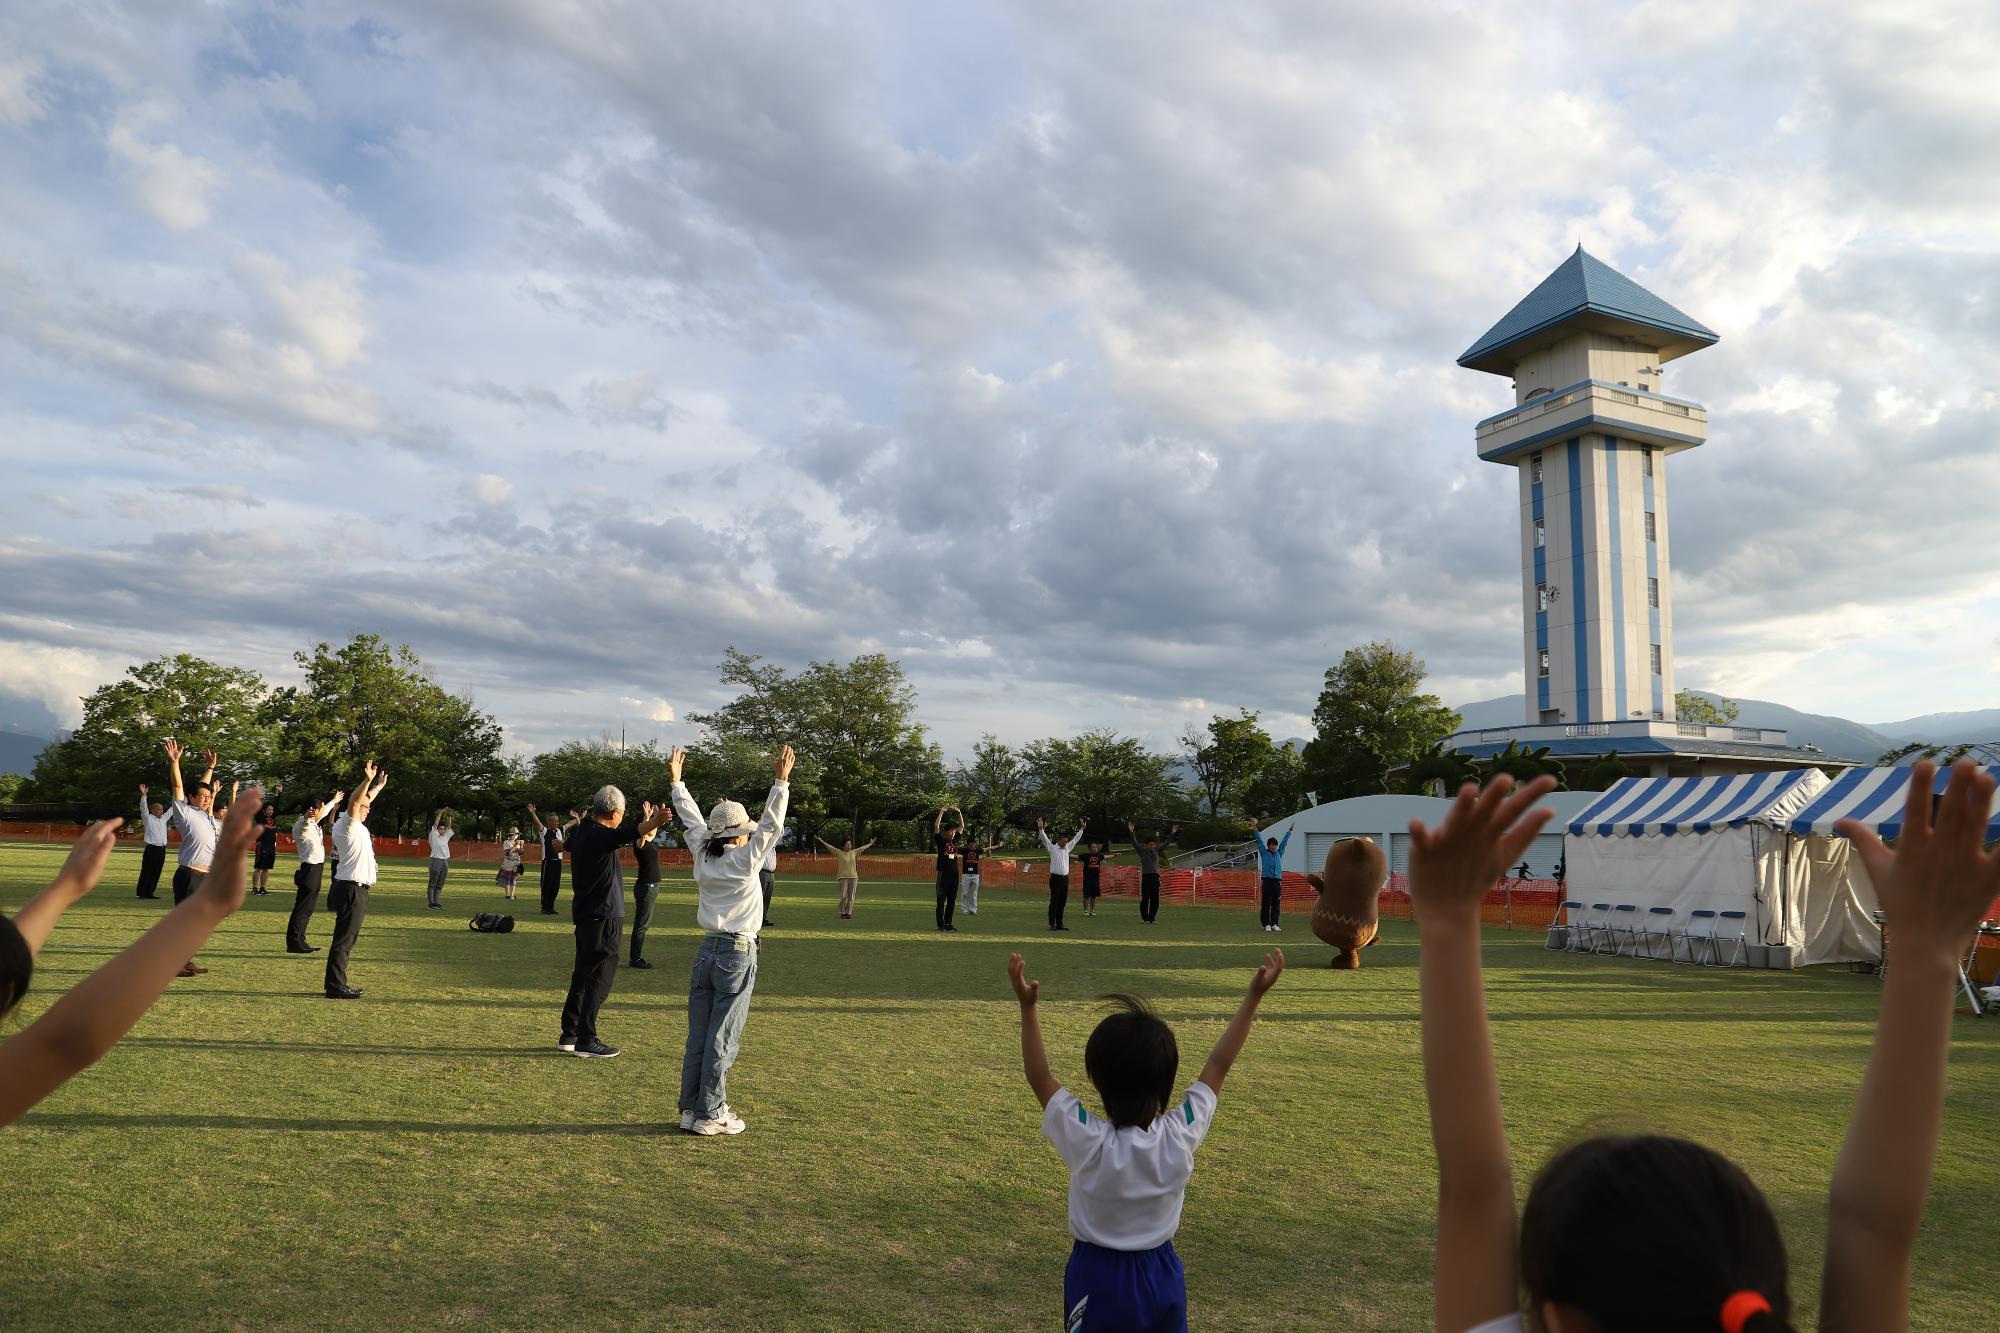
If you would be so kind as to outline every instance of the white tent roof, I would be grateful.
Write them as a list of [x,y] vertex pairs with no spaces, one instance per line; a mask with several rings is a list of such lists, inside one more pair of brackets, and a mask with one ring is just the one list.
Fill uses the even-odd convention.
[[[1912,768],[1902,767],[1849,770],[1819,793],[1789,821],[1791,831],[1802,834],[1832,835],[1836,821],[1853,817],[1885,839],[1899,836]],[[1986,841],[2000,840],[2000,797],[1996,797],[1996,804],[1987,824]],[[1950,771],[1941,767],[1936,774],[1934,792],[1943,793]],[[2000,781],[2000,766],[1988,767],[1987,772]]]
[[1818,768],[1803,769],[1709,777],[1665,778],[1622,778],[1569,824],[1567,832],[1572,836],[1701,833],[1755,822],[1783,826],[1830,783]]

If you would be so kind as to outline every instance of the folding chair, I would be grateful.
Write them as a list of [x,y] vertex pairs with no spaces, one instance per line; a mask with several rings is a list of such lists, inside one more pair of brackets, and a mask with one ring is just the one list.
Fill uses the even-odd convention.
[[1734,944],[1730,961],[1723,963],[1717,958],[1718,965],[1729,967],[1747,964],[1747,913],[1743,911],[1723,911],[1719,913],[1720,921],[1713,939],[1719,956],[1719,946],[1723,944]]
[[1704,965],[1703,953],[1707,955],[1706,962],[1713,962],[1715,957],[1715,934],[1718,922],[1716,911],[1709,909],[1695,909],[1690,912],[1690,922],[1681,935],[1687,946],[1687,962],[1693,965]]
[[1604,953],[1604,943],[1608,938],[1612,943],[1612,952],[1616,952],[1615,928],[1612,919],[1612,905],[1608,903],[1594,903],[1589,906],[1591,914],[1587,926],[1590,936],[1590,951],[1594,953]]
[[1647,920],[1642,923],[1642,930],[1649,957],[1657,961],[1660,956],[1654,949],[1652,942],[1656,937],[1663,940],[1667,947],[1667,960],[1672,961],[1676,953],[1678,932],[1672,921],[1674,913],[1672,908],[1656,906],[1648,909]]
[[1616,910],[1615,924],[1611,927],[1613,934],[1614,956],[1623,955],[1624,947],[1616,938],[1622,934],[1630,943],[1633,957],[1638,957],[1641,944],[1640,930],[1638,920],[1638,908],[1631,904],[1618,904]]
[[1587,924],[1584,919],[1584,904],[1574,901],[1564,901],[1561,905],[1564,914],[1563,931],[1563,946],[1565,951],[1572,952],[1585,951],[1580,941],[1588,937]]

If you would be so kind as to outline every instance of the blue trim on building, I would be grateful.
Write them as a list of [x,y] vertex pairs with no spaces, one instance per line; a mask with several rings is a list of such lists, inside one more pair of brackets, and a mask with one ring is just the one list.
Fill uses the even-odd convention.
[[[1650,643],[1662,644],[1663,672],[1651,678],[1652,709],[1654,714],[1662,719],[1666,718],[1664,687],[1665,646],[1661,634],[1661,614],[1667,595],[1666,587],[1661,583],[1659,598],[1661,606],[1649,606]],[[1657,532],[1658,520],[1655,503],[1655,476],[1643,475],[1643,503],[1645,512],[1656,514],[1655,523]],[[1657,541],[1645,542],[1648,578],[1655,581],[1659,580],[1659,549]],[[1665,465],[1665,453],[1648,451],[1655,471]]]
[[1589,694],[1589,654],[1587,612],[1587,576],[1584,549],[1583,491],[1580,459],[1583,455],[1580,439],[1571,439],[1565,447],[1569,486],[1569,510],[1571,537],[1571,577],[1570,604],[1574,621],[1573,690],[1578,716],[1564,721],[1579,723],[1591,721]]
[[1457,360],[1462,367],[1490,357],[1588,312],[1677,336],[1698,345],[1714,344],[1719,336],[1694,319],[1579,247]]
[[1651,437],[1680,441],[1692,447],[1706,444],[1706,438],[1643,426],[1628,420],[1605,418],[1593,414],[1586,417],[1568,422],[1518,442],[1478,455],[1482,461],[1505,462],[1522,452],[1527,452],[1550,440],[1583,432],[1605,433],[1611,431],[1641,431]]
[[1611,588],[1611,627],[1613,651],[1615,718],[1623,721],[1628,717],[1627,646],[1622,555],[1622,518],[1620,508],[1619,472],[1622,448],[1619,441],[1607,438],[1604,448],[1604,461],[1607,480],[1605,505],[1608,529]]
[[1587,379],[1518,404],[1475,423],[1475,429],[1479,429],[1573,391],[1592,385],[1612,390],[1637,394],[1643,394],[1645,398],[1706,411],[1704,404],[1609,381]]
[[[1550,676],[1539,673],[1539,657],[1549,649],[1548,615],[1538,604],[1534,617],[1534,632],[1537,710],[1536,721],[1540,720],[1541,714],[1550,708]],[[1531,479],[1531,522],[1543,523],[1544,543],[1535,545],[1530,534],[1534,582],[1538,588],[1546,583],[1546,521],[1543,483]]]

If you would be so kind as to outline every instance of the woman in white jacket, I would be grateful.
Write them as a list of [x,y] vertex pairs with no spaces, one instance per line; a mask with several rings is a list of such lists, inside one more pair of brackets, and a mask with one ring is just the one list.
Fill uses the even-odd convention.
[[761,819],[753,824],[740,802],[719,801],[705,817],[682,781],[685,752],[677,746],[670,754],[671,800],[693,858],[693,873],[698,895],[697,920],[705,933],[695,959],[690,985],[687,1035],[679,1104],[681,1129],[701,1136],[742,1133],[746,1123],[726,1105],[726,1077],[736,1058],[756,977],[763,904],[759,873],[767,852],[782,833],[789,800],[789,777],[797,756],[788,744],[772,759],[773,781]]

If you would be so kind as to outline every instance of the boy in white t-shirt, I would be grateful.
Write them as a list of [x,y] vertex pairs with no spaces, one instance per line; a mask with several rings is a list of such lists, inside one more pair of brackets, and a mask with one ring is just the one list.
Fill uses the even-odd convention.
[[1282,950],[1273,950],[1254,975],[1247,993],[1196,1082],[1176,1097],[1177,1046],[1172,1029],[1136,996],[1113,996],[1121,1008],[1100,1023],[1086,1044],[1085,1067],[1106,1112],[1101,1119],[1052,1078],[1036,1013],[1040,982],[1026,980],[1022,955],[1011,955],[1008,973],[1021,1007],[1023,1064],[1027,1080],[1044,1108],[1043,1129],[1071,1173],[1067,1220],[1075,1242],[1065,1273],[1063,1309],[1065,1333],[1115,1329],[1162,1333],[1184,1333],[1188,1326],[1185,1275],[1171,1241],[1178,1228],[1195,1149],[1206,1135],[1224,1079],[1247,1039],[1257,1006],[1284,968]]

